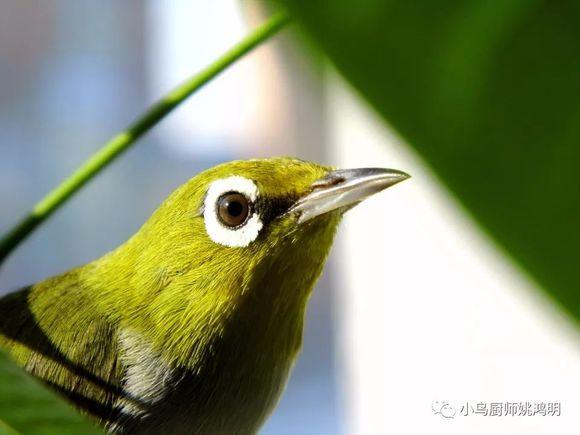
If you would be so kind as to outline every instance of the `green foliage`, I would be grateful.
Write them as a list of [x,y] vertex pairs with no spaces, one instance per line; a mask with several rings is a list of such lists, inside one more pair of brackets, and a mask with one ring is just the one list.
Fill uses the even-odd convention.
[[37,381],[26,374],[7,359],[6,355],[0,354],[0,435],[12,435],[18,433],[36,435],[96,434],[100,432],[84,419],[81,415],[66,404]]
[[516,258],[576,319],[580,319],[580,278],[577,255],[580,247],[580,145],[580,4],[574,1],[484,0],[404,1],[386,0],[285,0],[289,9],[347,78],[428,162],[474,216],[512,256]]

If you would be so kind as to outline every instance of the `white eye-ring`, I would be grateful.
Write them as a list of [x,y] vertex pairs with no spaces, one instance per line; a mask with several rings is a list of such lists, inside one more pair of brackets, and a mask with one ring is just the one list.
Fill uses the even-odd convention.
[[258,189],[254,182],[241,176],[234,176],[223,179],[217,180],[210,184],[205,198],[203,215],[207,233],[214,242],[231,247],[245,247],[255,240],[263,226],[261,219],[254,209],[254,205],[258,195]]

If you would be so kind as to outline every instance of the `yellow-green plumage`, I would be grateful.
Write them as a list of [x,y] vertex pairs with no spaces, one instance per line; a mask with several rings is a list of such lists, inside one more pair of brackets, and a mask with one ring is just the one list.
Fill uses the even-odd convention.
[[[203,433],[244,434],[256,432],[278,400],[301,343],[306,303],[329,251],[343,208],[323,214],[298,224],[300,214],[290,212],[296,203],[316,189],[316,182],[328,176],[331,168],[289,158],[229,162],[201,173],[176,190],[133,237],[117,249],[98,260],[0,299],[0,344],[22,367],[66,395],[82,410],[112,431],[128,433]],[[259,193],[252,210],[263,223],[256,238],[246,246],[228,246],[212,240],[204,218],[206,194],[214,181],[238,176],[253,182]]]

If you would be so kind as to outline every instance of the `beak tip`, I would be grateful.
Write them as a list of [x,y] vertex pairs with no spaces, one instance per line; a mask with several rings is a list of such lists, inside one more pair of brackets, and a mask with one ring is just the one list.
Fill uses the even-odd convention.
[[410,174],[400,171],[400,173],[398,177],[397,176],[398,180],[397,183],[404,181],[413,177]]
[[405,172],[393,169],[388,169],[386,168],[381,170],[383,177],[383,188],[387,188],[411,178],[411,175]]

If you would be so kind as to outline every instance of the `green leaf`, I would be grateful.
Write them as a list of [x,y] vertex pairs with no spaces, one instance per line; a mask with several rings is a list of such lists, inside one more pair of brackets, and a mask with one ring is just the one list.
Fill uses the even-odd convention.
[[96,428],[61,399],[12,363],[4,354],[0,353],[0,435],[12,435],[16,434],[39,435],[96,434],[100,433]]
[[574,1],[496,0],[387,1],[383,0],[285,0],[288,8],[344,75],[427,161],[473,215],[506,250],[576,318],[580,320],[580,270],[577,263],[580,246],[580,3]]
[[1,420],[0,421],[0,435],[15,435],[20,433],[14,429],[8,425],[8,424]]

